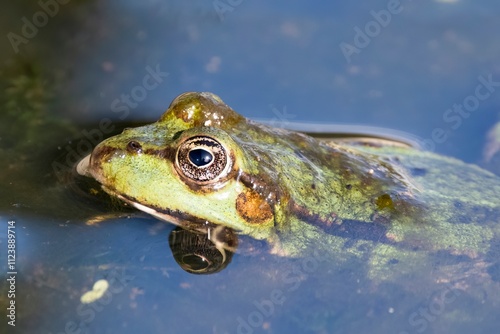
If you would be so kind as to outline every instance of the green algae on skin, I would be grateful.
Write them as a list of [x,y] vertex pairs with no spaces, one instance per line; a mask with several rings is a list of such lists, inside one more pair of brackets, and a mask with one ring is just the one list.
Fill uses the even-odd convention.
[[498,223],[500,212],[500,179],[492,173],[455,159],[405,146],[353,138],[349,142],[321,141],[301,133],[269,127],[246,119],[224,104],[220,98],[210,93],[185,93],[176,98],[157,122],[141,127],[129,129],[100,143],[89,157],[80,164],[80,172],[98,180],[107,192],[150,214],[188,229],[202,230],[216,226],[231,228],[240,234],[268,241],[274,254],[299,257],[308,256],[312,250],[324,252],[337,264],[347,264],[354,259],[365,262],[368,276],[375,280],[394,280],[424,266],[430,267],[437,258],[445,255],[477,261],[491,255],[491,243],[498,238]]

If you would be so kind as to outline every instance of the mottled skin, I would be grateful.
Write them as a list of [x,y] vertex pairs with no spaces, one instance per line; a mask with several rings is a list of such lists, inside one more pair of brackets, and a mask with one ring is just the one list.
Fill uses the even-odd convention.
[[[106,191],[155,216],[191,229],[201,229],[225,226],[257,239],[268,239],[274,253],[282,255],[306,256],[312,248],[330,254],[340,263],[356,257],[367,260],[369,277],[396,280],[420,267],[431,266],[436,255],[464,256],[475,261],[470,270],[480,262],[485,264],[481,272],[486,272],[499,252],[497,247],[492,251],[491,242],[499,243],[500,179],[492,173],[454,159],[400,145],[378,145],[361,140],[344,143],[319,141],[303,134],[269,127],[250,121],[235,112],[218,97],[209,93],[185,93],[176,98],[157,122],[146,126],[124,130],[122,134],[105,140],[95,148],[90,158],[80,164],[79,169],[101,183]],[[197,148],[195,144],[188,144],[193,137],[195,142],[210,145],[227,160],[220,160],[216,171],[208,174],[211,180],[196,181],[184,174],[177,152],[180,147]],[[455,269],[440,265],[440,279],[452,275]],[[188,163],[189,167],[198,173],[198,167]],[[208,138],[209,142],[199,142],[198,138]],[[211,140],[221,144],[216,147]]]

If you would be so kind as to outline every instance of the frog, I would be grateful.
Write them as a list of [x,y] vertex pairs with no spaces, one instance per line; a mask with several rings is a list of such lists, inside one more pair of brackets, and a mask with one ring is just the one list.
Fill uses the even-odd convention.
[[[399,282],[411,275],[421,288],[423,281],[449,282],[472,275],[483,282],[487,279],[495,294],[499,295],[500,268],[496,259],[500,253],[500,177],[477,166],[398,142],[360,138],[326,140],[282,128],[275,128],[245,118],[223,102],[216,94],[205,92],[187,92],[176,97],[158,121],[144,126],[126,129],[120,134],[102,141],[77,166],[78,173],[95,179],[109,195],[153,216],[197,233],[219,233],[221,228],[232,229],[237,235],[264,242],[272,255],[299,258],[325,256],[337,266],[355,261],[365,266],[367,277],[376,282]],[[435,266],[443,257],[456,259],[457,263]]]

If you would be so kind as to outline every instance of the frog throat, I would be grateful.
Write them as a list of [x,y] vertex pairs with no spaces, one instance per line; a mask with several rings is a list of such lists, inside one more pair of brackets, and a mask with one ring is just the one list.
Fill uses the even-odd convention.
[[[271,189],[259,178],[240,171],[234,178],[243,184],[243,189],[235,200],[235,211],[248,227],[255,227],[257,228],[265,226],[273,227],[277,225],[275,214],[277,199],[277,194],[276,190]],[[102,185],[103,190],[112,196],[117,198],[138,209],[162,220],[170,222],[185,229],[205,232],[218,226],[235,227],[223,222],[215,223],[203,218],[174,209],[162,208],[149,204],[141,204],[139,200],[131,196],[125,194],[121,194],[110,186]]]
[[147,213],[161,220],[168,221],[176,225],[189,230],[198,231],[206,233],[208,229],[213,229],[217,228],[217,225],[200,218],[194,216],[177,210],[163,209],[145,205],[138,203],[135,199],[125,195],[118,194],[109,188],[103,186],[104,190],[111,195],[116,197],[139,210]]

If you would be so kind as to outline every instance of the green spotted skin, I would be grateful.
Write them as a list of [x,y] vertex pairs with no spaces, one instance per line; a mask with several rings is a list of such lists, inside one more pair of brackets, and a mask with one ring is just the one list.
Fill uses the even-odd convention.
[[[366,275],[374,280],[395,282],[409,275],[425,277],[424,267],[434,272],[433,280],[449,280],[459,272],[473,274],[494,281],[498,280],[494,259],[499,255],[500,178],[490,172],[455,159],[401,145],[378,144],[361,140],[348,142],[322,141],[300,133],[270,127],[248,120],[234,111],[215,94],[190,92],[178,96],[156,123],[128,130],[99,144],[88,159],[81,163],[81,170],[101,183],[106,191],[151,214],[189,229],[201,229],[205,226],[223,226],[232,228],[242,235],[267,240],[273,253],[283,256],[305,257],[313,251],[320,251],[339,264],[360,261],[366,269]],[[215,161],[210,168],[200,169],[191,162],[181,161],[180,157],[200,148],[211,150]],[[436,265],[442,257],[459,259],[460,265]],[[186,177],[183,165],[192,170],[192,175],[201,175],[202,181]]]

